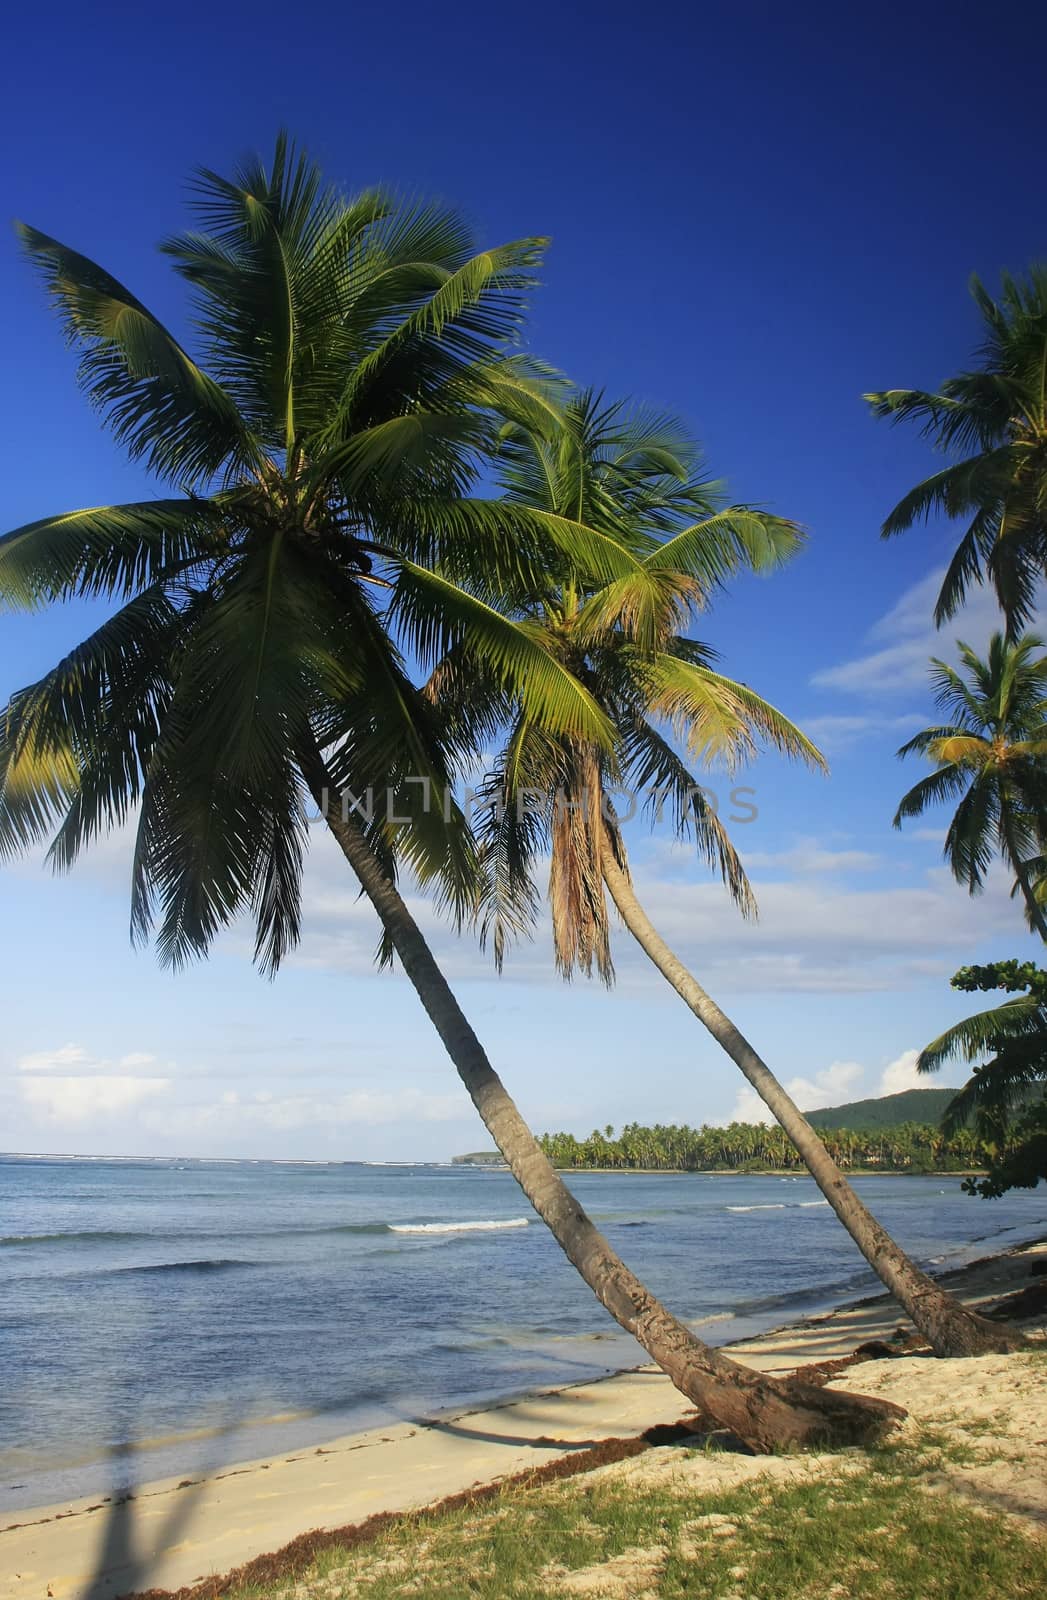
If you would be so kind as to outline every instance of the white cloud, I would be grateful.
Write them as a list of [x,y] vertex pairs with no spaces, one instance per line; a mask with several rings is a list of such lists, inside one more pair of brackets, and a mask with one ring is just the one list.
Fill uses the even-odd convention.
[[896,715],[867,714],[827,714],[799,718],[800,725],[811,740],[827,755],[838,755],[845,751],[885,739],[894,744],[925,725],[927,718],[924,713],[913,712]]
[[827,848],[811,837],[802,837],[789,849],[778,852],[747,852],[745,858],[745,864],[748,871],[771,868],[799,875],[813,873],[820,874],[854,870],[859,871],[872,870],[880,864],[881,858],[874,853],[852,849],[834,850]]
[[[947,868],[937,865],[898,887],[881,884],[878,859],[869,853],[802,840],[784,853],[747,857],[759,903],[759,919],[746,923],[733,908],[721,884],[694,875],[698,869],[675,852],[656,851],[633,860],[633,881],[651,920],[682,959],[705,978],[713,992],[862,992],[909,988],[923,977],[949,977],[956,966],[999,935],[1021,941],[1005,872],[993,871],[983,894],[974,900],[960,892]],[[293,965],[370,975],[378,936],[377,916],[347,881],[342,889],[325,839],[317,837],[304,883],[304,938]],[[450,980],[485,980],[497,987],[492,962],[468,933],[460,938],[422,895],[408,892],[405,898]],[[560,985],[553,966],[548,920],[544,911],[533,941],[516,945],[507,956],[506,975],[512,981]],[[663,981],[629,935],[616,929],[613,948],[621,987],[660,987]],[[868,873],[873,881],[847,882],[845,872]],[[780,864],[791,876],[767,876]]]
[[56,1049],[31,1053],[21,1057],[17,1063],[17,1071],[24,1073],[45,1072],[82,1065],[89,1070],[93,1060],[83,1046],[70,1043]]
[[[652,921],[682,960],[707,978],[713,992],[835,991],[844,992],[908,988],[921,977],[950,974],[953,967],[996,936],[1023,939],[1016,926],[1006,873],[994,871],[984,894],[974,899],[959,892],[948,869],[934,866],[915,883],[901,887],[851,886],[825,873],[799,881],[768,882],[754,877],[761,915],[756,923],[746,923],[732,911],[718,885],[635,873],[638,892]],[[622,977],[650,969],[626,935],[614,945]]]
[[305,1094],[286,1096],[270,1096],[255,1106],[243,1108],[249,1120],[266,1127],[283,1131],[314,1125],[349,1127],[359,1125],[374,1127],[406,1122],[446,1122],[462,1116],[469,1108],[464,1093],[435,1095],[409,1087],[397,1090],[360,1089],[327,1099],[321,1099]]
[[473,1110],[463,1088],[434,1093],[416,1085],[390,1086],[378,1081],[332,1094],[329,1074],[310,1081],[254,1090],[248,1097],[228,1086],[222,1071],[179,1073],[172,1062],[153,1072],[157,1057],[146,1051],[125,1052],[116,1062],[92,1055],[83,1045],[71,1043],[23,1055],[15,1062],[8,1088],[29,1128],[84,1127],[107,1144],[119,1142],[130,1129],[155,1147],[223,1143],[231,1136],[241,1148],[272,1146],[272,1135],[304,1133],[331,1137],[341,1130],[391,1128],[469,1120]]
[[[787,1080],[784,1086],[800,1109],[805,1112],[846,1103],[856,1098],[896,1094],[909,1089],[927,1087],[927,1080],[915,1070],[919,1051],[911,1048],[903,1052],[884,1068],[875,1087],[867,1088],[861,1083],[867,1072],[862,1064],[852,1061],[836,1061],[810,1077],[796,1076]],[[738,1092],[732,1114],[733,1120],[770,1125],[774,1120],[756,1093],[748,1085]]]
[[103,1074],[92,1076],[59,1076],[33,1077],[19,1085],[22,1102],[31,1113],[51,1122],[63,1124],[77,1124],[124,1113],[166,1093],[170,1087],[170,1080],[127,1075]]
[[141,1128],[168,1141],[181,1141],[194,1148],[208,1145],[234,1128],[238,1148],[273,1148],[272,1134],[284,1136],[300,1134],[330,1136],[362,1129],[403,1128],[419,1124],[445,1124],[468,1119],[472,1108],[465,1093],[431,1094],[412,1087],[391,1090],[365,1088],[330,1097],[306,1091],[281,1094],[262,1090],[247,1101],[227,1092],[203,1104],[165,1104],[163,1108],[148,1107],[139,1118]]
[[927,690],[928,663],[931,655],[948,659],[955,654],[955,641],[961,637],[980,649],[993,631],[1001,627],[1001,615],[992,589],[973,587],[963,610],[939,632],[934,626],[933,611],[944,573],[944,569],[934,571],[906,591],[896,605],[871,627],[866,638],[876,648],[813,674],[812,685],[867,696],[881,696]]
[[[797,1076],[786,1081],[784,1086],[801,1111],[809,1111],[847,1101],[855,1085],[863,1076],[865,1069],[860,1063],[837,1060],[811,1077]],[[731,1120],[770,1125],[775,1120],[754,1090],[747,1086],[739,1091],[731,1116]]]
[[915,1066],[920,1052],[914,1048],[904,1052],[885,1068],[881,1076],[878,1093],[884,1095],[899,1093],[911,1089],[929,1087],[929,1081],[926,1077],[917,1073]]
[[122,1055],[116,1062],[92,1055],[83,1045],[68,1043],[58,1048],[29,1053],[20,1057],[16,1063],[16,1070],[23,1074],[48,1073],[56,1070],[68,1073],[74,1067],[78,1076],[111,1075],[115,1066],[122,1070],[139,1068],[154,1065],[158,1059],[149,1052],[132,1052]]
[[115,1062],[91,1054],[84,1046],[72,1042],[59,1047],[25,1054],[15,1062],[18,1098],[29,1115],[48,1123],[79,1124],[123,1114],[169,1093],[171,1078],[132,1070],[152,1066],[157,1059],[148,1052],[129,1052]]
[[[79,885],[88,884],[129,894],[131,885],[137,821],[137,807],[122,824],[98,834],[81,854],[69,876]],[[3,863],[1,874],[28,881],[53,879],[56,875],[47,858],[47,844],[41,843],[29,851]]]

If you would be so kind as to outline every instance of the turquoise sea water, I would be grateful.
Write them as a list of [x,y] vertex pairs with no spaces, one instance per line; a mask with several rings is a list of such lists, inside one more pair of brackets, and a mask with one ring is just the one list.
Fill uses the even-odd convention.
[[[598,1307],[505,1172],[457,1167],[102,1160],[0,1157],[0,1508],[27,1507],[310,1445],[344,1432],[525,1390],[584,1379],[646,1359]],[[721,1344],[879,1287],[810,1180],[769,1177],[574,1174],[568,1181],[617,1249],[674,1311],[698,1324],[709,1342]],[[963,1196],[956,1178],[858,1178],[856,1186],[887,1227],[922,1262],[953,1263],[1047,1231],[1047,1195],[1033,1192],[990,1203]]]

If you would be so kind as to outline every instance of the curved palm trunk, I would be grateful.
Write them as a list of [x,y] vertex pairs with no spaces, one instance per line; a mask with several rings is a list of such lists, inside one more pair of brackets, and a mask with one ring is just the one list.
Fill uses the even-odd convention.
[[863,1204],[807,1120],[747,1040],[677,958],[649,920],[629,880],[605,839],[600,853],[604,877],[617,908],[629,930],[658,969],[740,1069],[796,1147],[819,1188],[875,1272],[907,1312],[916,1326],[939,1356],[960,1356],[1021,1348],[1022,1338],[966,1309],[925,1274],[904,1253]]
[[806,1444],[827,1438],[856,1440],[875,1436],[905,1414],[895,1405],[800,1383],[779,1381],[742,1367],[702,1343],[655,1298],[617,1256],[561,1180],[538,1145],[490,1063],[397,889],[389,880],[355,820],[346,820],[335,806],[325,806],[322,784],[312,785],[314,797],[344,855],[375,908],[405,970],[445,1046],[479,1114],[527,1198],[550,1229],[564,1253],[615,1320],[637,1340],[704,1417],[733,1432],[755,1449],[767,1450],[787,1443]]
[[1002,822],[1005,847],[1028,909],[1031,925],[1043,940],[1047,943],[1047,920],[1042,906],[1037,901],[1032,883],[1025,863],[1015,843],[1010,817],[1005,803],[1003,809]]

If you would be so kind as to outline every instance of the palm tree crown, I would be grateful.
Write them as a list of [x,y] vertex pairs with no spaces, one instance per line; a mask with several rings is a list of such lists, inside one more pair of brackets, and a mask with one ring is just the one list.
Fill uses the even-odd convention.
[[606,719],[558,659],[457,579],[482,568],[489,588],[526,583],[573,547],[570,523],[468,497],[491,439],[486,370],[516,329],[543,241],[530,239],[477,254],[463,222],[442,208],[403,205],[378,190],[345,200],[281,137],[269,168],[252,161],[230,180],[205,170],[194,190],[199,228],[162,246],[192,291],[199,361],[124,287],[95,263],[31,227],[19,229],[80,355],[80,383],[130,453],[171,487],[165,499],[51,515],[0,539],[0,604],[26,609],[86,594],[118,598],[117,613],[42,679],[14,695],[0,717],[0,854],[53,834],[52,859],[66,867],[89,840],[139,806],[132,925],[143,936],[158,912],[160,954],[176,962],[205,949],[218,928],[243,908],[254,911],[259,961],[271,970],[298,935],[305,793],[316,784],[320,752],[329,752],[322,776],[343,789],[400,789],[394,816],[410,805],[415,826],[394,830],[380,809],[368,839],[390,872],[399,851],[461,911],[474,895],[472,848],[447,795],[453,753],[430,705],[413,686],[396,640],[432,660],[461,643],[549,729],[606,740]]
[[1005,990],[1013,996],[990,1010],[973,1014],[949,1028],[922,1051],[916,1065],[921,1073],[935,1072],[949,1060],[961,1058],[969,1064],[981,1063],[947,1107],[942,1126],[949,1136],[975,1116],[982,1137],[998,1138],[1013,1112],[1030,1098],[1030,1092],[1047,1080],[1047,973],[1033,964],[1013,960],[960,969],[952,979],[952,987],[965,992]]
[[945,574],[935,613],[939,624],[957,612],[971,583],[990,577],[1013,634],[1033,615],[1036,587],[1047,569],[1047,267],[1036,266],[1025,281],[1004,274],[1000,299],[994,300],[976,277],[970,287],[983,320],[985,334],[979,366],[946,380],[937,391],[898,389],[866,395],[876,415],[894,420],[915,419],[940,450],[964,455],[909,491],[882,525],[887,538],[937,513],[968,520],[966,530]]
[[921,816],[929,805],[959,796],[960,801],[946,833],[944,853],[957,879],[973,893],[980,891],[993,856],[1001,853],[1017,877],[1034,927],[1047,938],[1030,875],[1031,864],[1042,854],[1041,832],[1047,799],[1047,660],[1042,641],[1032,634],[1013,644],[996,632],[984,661],[967,644],[960,644],[963,673],[934,658],[931,677],[943,721],[918,733],[898,751],[900,758],[915,752],[926,756],[937,768],[904,795],[893,821],[898,828],[906,818]]
[[[508,937],[530,925],[538,906],[531,875],[542,852],[551,846],[549,890],[557,965],[566,977],[578,967],[612,981],[608,918],[600,859],[601,841],[608,834],[623,866],[626,860],[611,794],[618,787],[640,795],[651,818],[668,817],[678,835],[692,833],[704,858],[718,870],[744,912],[754,909],[751,891],[734,847],[677,743],[697,762],[734,761],[750,752],[759,736],[816,764],[819,753],[790,722],[747,686],[713,670],[713,650],[685,636],[687,621],[732,574],[744,569],[767,571],[791,557],[803,540],[797,524],[747,506],[726,504],[721,486],[704,477],[700,452],[675,419],[561,387],[547,376],[515,368],[513,389],[499,397],[508,418],[501,432],[500,483],[509,502],[585,525],[604,551],[613,576],[588,582],[552,572],[542,586],[501,597],[511,613],[590,690],[616,732],[611,748],[571,732],[553,737],[519,701],[508,707],[510,729],[482,792],[490,805],[478,824],[488,876],[481,923],[500,965]],[[458,712],[477,714],[476,680],[462,685]],[[450,672],[434,680],[446,693]]]

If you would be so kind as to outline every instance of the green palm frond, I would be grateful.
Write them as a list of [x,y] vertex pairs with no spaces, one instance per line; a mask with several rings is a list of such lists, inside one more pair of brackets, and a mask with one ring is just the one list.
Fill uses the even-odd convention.
[[31,610],[61,599],[98,595],[127,595],[164,577],[184,574],[197,563],[218,560],[227,549],[221,506],[213,502],[174,499],[85,509],[37,520],[0,537],[0,608]]
[[[968,775],[959,767],[947,766],[921,780],[909,790],[900,802],[893,821],[894,827],[899,828],[904,820],[923,815],[929,805],[963,794],[969,781]],[[910,740],[910,745],[902,749],[915,748],[915,742]]]
[[437,567],[464,583],[472,576],[491,585],[510,606],[516,589],[521,606],[552,589],[569,573],[592,584],[612,583],[635,575],[640,569],[637,559],[612,537],[586,524],[533,507],[476,498],[463,498],[444,502],[404,501],[395,508],[397,548],[416,562]]
[[1047,281],[1043,270],[1033,267],[1025,282],[1003,275],[1001,295],[995,300],[975,278],[971,287],[986,330],[978,367],[945,380],[938,391],[892,390],[865,396],[877,416],[914,423],[945,455],[960,456],[906,494],[883,523],[883,534],[888,538],[936,515],[969,520],[947,572],[935,613],[939,625],[957,611],[972,583],[990,580],[1006,615],[1009,635],[1014,638],[1034,614],[1037,590],[1047,568]]
[[166,664],[179,614],[160,587],[144,589],[36,683],[14,694],[1,716],[0,761],[5,775],[0,793],[0,854],[10,854],[45,836],[64,817],[51,854],[59,866],[69,866],[81,847],[100,831],[122,823],[137,797],[170,693]]
[[530,356],[515,353],[476,371],[478,391],[483,401],[500,418],[505,437],[515,436],[522,440],[554,440],[559,428],[564,400],[570,393],[569,381],[553,367]]
[[644,565],[649,569],[679,572],[697,580],[707,594],[743,569],[768,573],[794,557],[802,548],[805,537],[798,525],[786,519],[758,512],[745,507],[732,507],[696,523],[660,544],[645,557]]
[[343,390],[327,432],[339,432],[349,420],[373,404],[378,391],[396,371],[397,365],[420,344],[434,343],[459,362],[479,363],[489,359],[492,346],[511,338],[518,329],[526,293],[535,285],[535,270],[540,263],[547,240],[537,238],[523,240],[476,255],[453,270],[440,273],[438,284],[426,273],[428,294],[378,344],[361,356]]
[[696,580],[682,580],[680,573],[651,570],[643,563],[621,578],[605,584],[582,603],[573,626],[574,637],[584,646],[603,642],[616,632],[643,653],[655,653],[667,636],[686,623],[689,611],[703,603],[704,596]]
[[747,685],[715,672],[707,664],[692,668],[703,676],[707,684],[730,696],[746,721],[755,739],[792,759],[798,760],[816,770],[828,773],[828,767],[824,756],[814,743],[786,716]]
[[[980,890],[994,856],[1001,854],[1022,881],[1024,860],[1042,853],[1043,816],[1047,814],[1047,660],[1041,638],[1031,634],[1015,642],[996,632],[984,658],[966,643],[959,642],[960,670],[933,658],[930,675],[936,706],[949,720],[919,731],[897,751],[900,757],[918,753],[938,769],[919,782],[901,799],[893,825],[923,814],[930,806],[954,799],[960,801],[946,832],[943,850],[956,878],[974,894]],[[1023,889],[1029,913],[1039,932],[1045,925],[1026,878]]]
[[963,968],[953,976],[952,986],[965,992],[1008,991],[1012,997],[993,1009],[974,1014],[953,1025],[922,1051],[917,1062],[919,1072],[934,1072],[950,1060],[963,1059],[967,1064],[980,1063],[947,1107],[941,1126],[948,1137],[971,1121],[993,1154],[989,1177],[970,1191],[993,1196],[1014,1185],[1004,1180],[1016,1137],[1019,1147],[1028,1132],[1025,1116],[1014,1122],[1014,1114],[1033,1103],[1047,1080],[1047,972],[1031,963],[1010,960]]
[[695,759],[706,765],[718,760],[731,768],[755,755],[759,738],[814,767],[825,769],[824,758],[810,740],[774,707],[743,684],[677,656],[665,652],[643,667],[649,686],[649,704],[653,713],[669,722]]
[[196,484],[211,477],[229,461],[245,467],[258,461],[258,446],[228,393],[199,367],[147,308],[114,278],[84,256],[31,227],[20,223],[17,228],[26,250],[41,269],[70,341],[80,348],[79,378],[82,387],[133,458],[142,458],[151,471],[180,485]]
[[997,789],[991,782],[976,781],[967,787],[949,824],[945,839],[944,852],[958,881],[966,884],[970,893],[980,892],[997,847],[1000,830],[1000,801]]
[[389,418],[353,433],[344,442],[332,446],[303,477],[303,491],[308,495],[334,482],[349,501],[367,503],[383,495],[395,484],[403,495],[414,498],[433,493],[460,497],[469,487],[475,475],[477,457],[489,442],[490,424],[481,414],[470,412],[428,412],[420,410]]
[[921,1051],[917,1061],[917,1070],[925,1074],[936,1071],[950,1061],[957,1060],[973,1063],[989,1052],[997,1052],[1003,1042],[1042,1035],[1043,1021],[1040,1004],[1034,996],[1018,996],[997,1007],[969,1016],[946,1030]]
[[591,695],[559,660],[546,649],[540,633],[514,621],[441,575],[405,561],[400,565],[392,612],[419,658],[430,667],[460,644],[511,693],[518,697],[527,714],[552,732],[609,745],[614,735],[610,722]]
[[950,518],[957,518],[978,510],[987,499],[993,501],[1005,494],[1015,468],[1018,453],[1013,446],[1002,446],[978,457],[953,464],[930,476],[903,497],[885,520],[883,526],[883,537],[892,537],[909,530],[914,524],[940,514]]
[[978,1067],[949,1103],[942,1117],[942,1131],[947,1138],[973,1121],[981,1137],[995,1139],[1006,1127],[1015,1110],[1025,1103],[1028,1091],[1044,1081],[1044,1047],[1042,1038],[1014,1042],[990,1062]]

